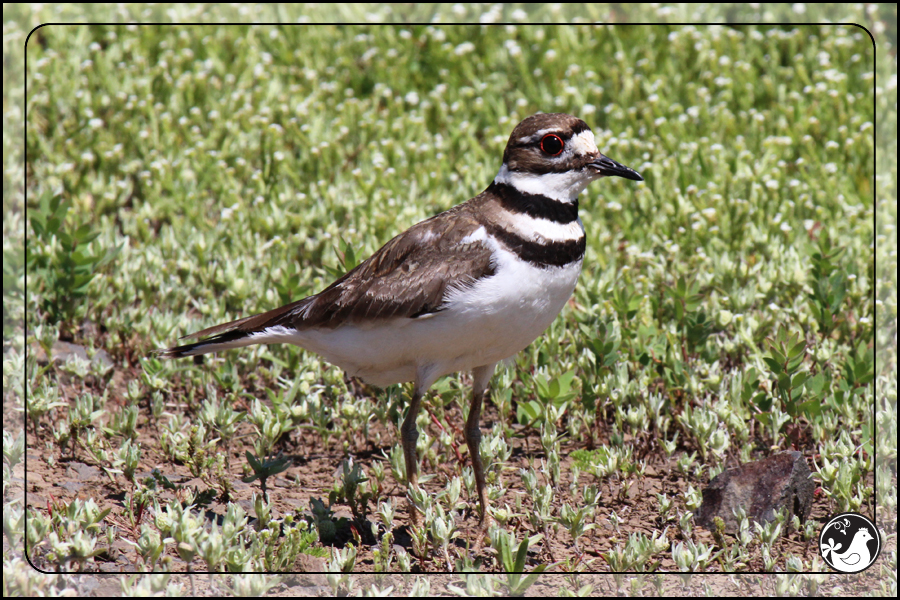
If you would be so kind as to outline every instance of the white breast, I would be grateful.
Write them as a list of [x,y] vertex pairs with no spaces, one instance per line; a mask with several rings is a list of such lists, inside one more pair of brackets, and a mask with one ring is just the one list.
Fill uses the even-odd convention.
[[546,330],[571,296],[581,269],[582,261],[559,267],[538,268],[504,249],[495,246],[495,274],[468,287],[452,291],[448,296],[445,310],[416,319],[403,318],[366,324],[347,325],[334,329],[296,331],[284,329],[280,341],[290,342],[322,355],[328,361],[373,384],[381,386],[414,380],[417,368],[429,366],[435,377],[501,361],[521,351]]

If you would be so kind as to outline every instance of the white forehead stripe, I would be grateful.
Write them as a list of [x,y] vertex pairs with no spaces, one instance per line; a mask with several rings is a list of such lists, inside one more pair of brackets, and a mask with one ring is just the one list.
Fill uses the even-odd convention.
[[588,129],[572,137],[569,143],[576,155],[586,155],[599,152],[592,131]]
[[557,128],[546,128],[538,131],[534,133],[529,136],[522,137],[517,140],[521,143],[527,143],[541,139],[545,135],[552,132],[556,132]]

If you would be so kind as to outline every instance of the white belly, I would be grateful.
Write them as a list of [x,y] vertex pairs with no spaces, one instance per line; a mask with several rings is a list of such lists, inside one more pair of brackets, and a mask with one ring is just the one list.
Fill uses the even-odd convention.
[[379,386],[415,380],[417,369],[426,368],[436,377],[498,362],[521,351],[546,330],[571,296],[581,269],[582,261],[561,267],[539,268],[520,260],[509,252],[499,251],[494,276],[477,281],[471,288],[453,291],[448,297],[445,310],[416,319],[402,318],[370,324],[345,325],[335,329],[315,329],[291,332],[280,341],[290,342],[314,352],[353,375]]

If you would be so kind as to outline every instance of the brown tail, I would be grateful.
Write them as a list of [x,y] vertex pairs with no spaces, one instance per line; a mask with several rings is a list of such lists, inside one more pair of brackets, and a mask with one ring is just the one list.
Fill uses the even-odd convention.
[[211,327],[183,337],[183,339],[212,336],[200,341],[170,348],[156,350],[157,355],[167,358],[178,358],[215,352],[257,344],[276,343],[286,342],[285,331],[266,333],[266,329],[284,327],[289,329],[293,328],[298,315],[316,296],[311,296],[287,305],[259,314]]

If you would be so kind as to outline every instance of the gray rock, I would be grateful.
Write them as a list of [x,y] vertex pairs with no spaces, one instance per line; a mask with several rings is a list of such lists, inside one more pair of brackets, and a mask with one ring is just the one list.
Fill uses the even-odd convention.
[[83,483],[71,481],[57,483],[58,487],[62,488],[74,495],[80,492],[86,485]]
[[[103,349],[95,349],[93,358],[89,358],[87,350],[84,346],[58,340],[54,344],[51,350],[53,361],[58,363],[63,364],[68,360],[70,356],[76,356],[82,360],[87,361],[93,364],[99,363],[103,368],[110,368],[115,366],[113,361],[109,354]],[[48,359],[43,349],[37,344],[33,344],[32,350],[36,359],[39,364],[44,365],[48,364]]]
[[68,465],[66,472],[66,476],[73,477],[79,481],[88,481],[98,477],[102,474],[101,470],[99,468],[79,462],[73,462]]
[[719,517],[724,521],[726,533],[736,533],[739,524],[734,514],[735,509],[743,508],[749,520],[763,524],[773,521],[777,512],[783,507],[787,508],[790,514],[796,514],[802,522],[806,520],[811,511],[815,486],[805,459],[800,452],[792,451],[781,453],[759,461],[748,463],[729,469],[715,477],[702,492],[703,501],[695,516],[695,522],[706,529],[715,531],[714,518]]

